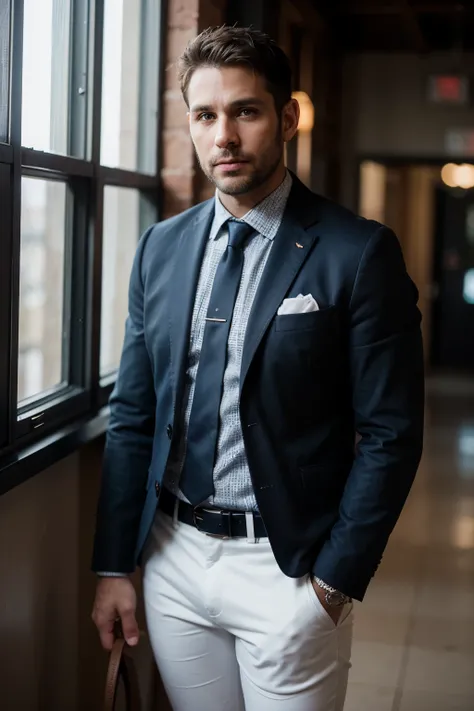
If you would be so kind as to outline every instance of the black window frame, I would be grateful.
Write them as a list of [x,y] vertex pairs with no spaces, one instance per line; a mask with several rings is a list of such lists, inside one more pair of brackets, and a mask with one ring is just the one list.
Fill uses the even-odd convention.
[[[21,460],[25,479],[25,452],[35,450],[35,461],[45,462],[37,453],[43,442],[50,447],[56,435],[67,430],[68,442],[76,441],[70,432],[75,423],[84,431],[97,433],[98,428],[89,423],[100,421],[105,426],[104,410],[115,381],[116,373],[100,378],[102,258],[104,191],[107,185],[137,189],[142,197],[153,204],[159,220],[162,194],[160,176],[161,156],[162,100],[167,10],[166,0],[159,0],[159,28],[157,60],[158,66],[156,141],[156,170],[154,175],[100,165],[102,60],[105,0],[71,0],[72,45],[70,49],[71,56],[69,137],[70,155],[59,155],[21,146],[23,27],[24,0],[10,0],[10,70],[9,143],[0,143],[0,491],[4,491],[3,471],[10,471],[8,489],[13,484],[12,464]],[[21,247],[21,182],[23,176],[65,181],[74,197],[70,218],[72,236],[66,262],[70,267],[67,277],[68,298],[65,302],[70,329],[67,347],[70,356],[66,364],[68,384],[54,393],[43,394],[17,407],[20,253]],[[85,76],[93,83],[89,86],[82,86]],[[150,31],[142,20],[141,32]],[[144,8],[155,0],[142,0]]]

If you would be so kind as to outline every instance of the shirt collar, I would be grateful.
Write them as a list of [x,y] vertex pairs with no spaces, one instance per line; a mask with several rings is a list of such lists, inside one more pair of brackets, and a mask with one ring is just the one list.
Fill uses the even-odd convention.
[[[263,200],[244,215],[241,219],[256,230],[258,233],[271,240],[275,238],[283,218],[286,205],[292,186],[293,181],[290,173],[287,171],[284,179],[280,186]],[[215,213],[209,237],[210,240],[216,239],[225,223],[230,219],[235,219],[231,213],[227,210],[221,202],[216,191],[215,200]]]

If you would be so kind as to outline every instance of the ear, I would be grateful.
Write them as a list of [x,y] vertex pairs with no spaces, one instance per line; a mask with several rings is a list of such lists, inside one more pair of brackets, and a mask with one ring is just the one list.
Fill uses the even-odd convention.
[[285,142],[291,141],[297,131],[300,114],[300,108],[297,99],[291,99],[284,107],[282,113],[282,124],[283,138]]

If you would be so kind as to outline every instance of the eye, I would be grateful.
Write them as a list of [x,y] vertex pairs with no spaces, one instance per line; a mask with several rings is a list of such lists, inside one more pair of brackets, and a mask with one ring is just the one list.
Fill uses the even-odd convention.
[[214,115],[208,112],[204,112],[198,116],[197,119],[198,121],[203,122],[207,122],[211,121],[214,117]]
[[242,108],[239,113],[239,115],[243,116],[244,118],[247,117],[253,116],[257,114],[257,112],[255,109],[249,108]]

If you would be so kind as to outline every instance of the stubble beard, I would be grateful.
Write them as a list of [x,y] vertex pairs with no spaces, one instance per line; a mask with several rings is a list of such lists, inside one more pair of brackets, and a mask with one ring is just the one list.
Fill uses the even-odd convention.
[[281,162],[283,154],[283,147],[277,139],[278,152],[271,164],[254,169],[250,175],[244,176],[239,176],[239,171],[227,172],[227,176],[231,178],[238,178],[238,180],[234,180],[231,184],[227,184],[225,180],[221,180],[215,177],[213,170],[215,170],[214,166],[205,166],[197,155],[202,170],[210,182],[215,185],[218,190],[225,195],[236,196],[243,195],[258,189],[268,181],[278,168]]

